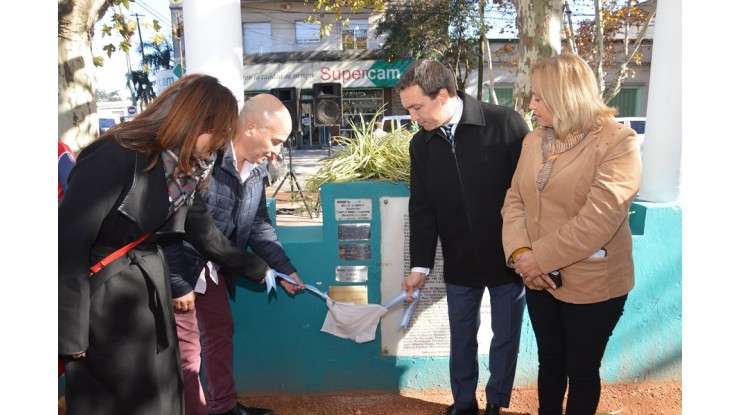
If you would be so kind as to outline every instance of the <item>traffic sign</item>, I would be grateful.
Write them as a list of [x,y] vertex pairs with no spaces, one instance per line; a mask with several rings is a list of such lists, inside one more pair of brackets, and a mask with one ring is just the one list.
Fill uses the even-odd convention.
[[127,114],[130,115],[134,115],[138,112],[137,111],[135,106],[128,106],[127,109]]

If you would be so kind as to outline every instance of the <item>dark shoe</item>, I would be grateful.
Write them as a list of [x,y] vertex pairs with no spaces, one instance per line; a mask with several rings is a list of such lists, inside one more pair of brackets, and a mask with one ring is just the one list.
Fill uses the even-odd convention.
[[488,404],[484,413],[484,415],[500,415],[500,407],[496,405]]
[[479,414],[478,409],[477,407],[465,409],[463,410],[454,408],[454,404],[448,407],[444,413],[444,415],[477,415]]
[[273,411],[269,409],[251,407],[247,407],[237,402],[237,405],[229,411],[222,414],[210,414],[213,415],[274,415]]

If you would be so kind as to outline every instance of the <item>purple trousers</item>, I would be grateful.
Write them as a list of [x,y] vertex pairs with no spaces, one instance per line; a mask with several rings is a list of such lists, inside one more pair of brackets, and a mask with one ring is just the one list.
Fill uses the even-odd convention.
[[[184,312],[175,311],[175,317],[183,371],[185,415],[208,415],[208,413],[222,413],[230,410],[237,404],[237,396],[233,374],[233,340],[234,326],[225,281],[221,278],[218,285],[213,282],[206,269],[207,288],[204,294],[196,293],[195,310]],[[207,401],[203,390],[200,377],[201,355],[203,360],[203,367],[207,388]]]

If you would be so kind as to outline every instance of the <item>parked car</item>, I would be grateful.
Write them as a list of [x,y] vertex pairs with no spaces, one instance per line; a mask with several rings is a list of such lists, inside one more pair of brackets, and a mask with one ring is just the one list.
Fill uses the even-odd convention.
[[615,120],[635,130],[638,136],[638,140],[640,147],[641,155],[644,141],[644,136],[646,124],[646,117],[616,117]]
[[418,125],[414,122],[411,121],[410,115],[391,115],[387,116],[383,116],[382,121],[382,127],[384,131],[389,132],[402,128],[405,128],[414,131],[418,130]]

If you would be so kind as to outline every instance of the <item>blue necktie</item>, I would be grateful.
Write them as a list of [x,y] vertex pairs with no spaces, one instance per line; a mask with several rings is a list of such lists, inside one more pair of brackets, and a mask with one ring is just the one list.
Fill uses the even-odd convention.
[[454,137],[452,132],[453,124],[446,124],[441,126],[441,128],[445,133],[449,141],[454,144]]

